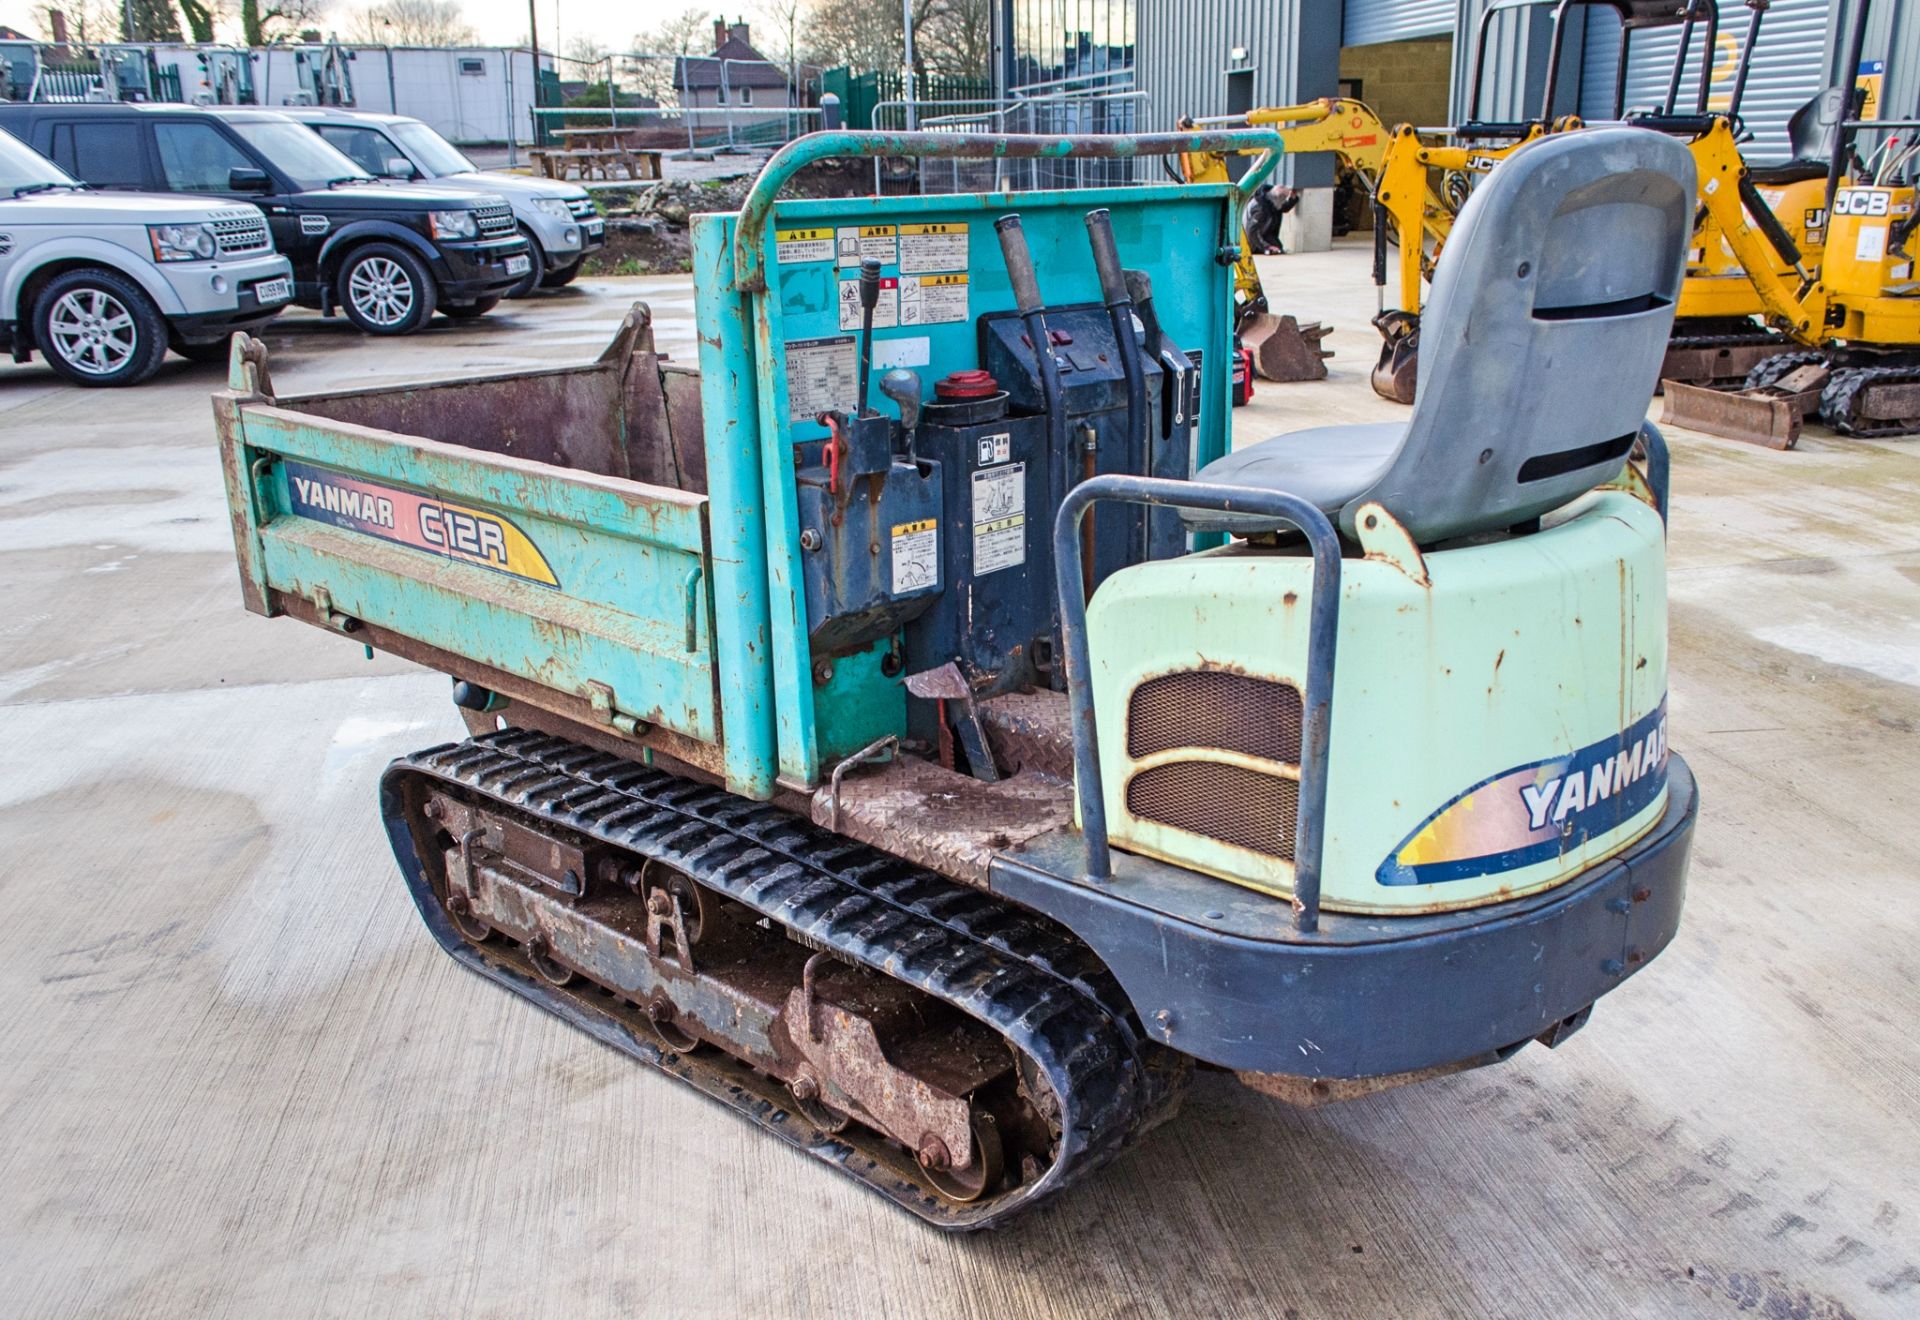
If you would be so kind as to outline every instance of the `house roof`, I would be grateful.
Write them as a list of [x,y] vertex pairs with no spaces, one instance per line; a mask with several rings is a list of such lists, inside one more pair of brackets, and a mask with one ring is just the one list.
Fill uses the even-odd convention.
[[735,61],[726,71],[726,86],[786,89],[788,82],[785,73],[770,62],[748,42],[730,35],[710,56],[676,58],[673,86],[682,90],[718,88],[721,84],[721,61]]

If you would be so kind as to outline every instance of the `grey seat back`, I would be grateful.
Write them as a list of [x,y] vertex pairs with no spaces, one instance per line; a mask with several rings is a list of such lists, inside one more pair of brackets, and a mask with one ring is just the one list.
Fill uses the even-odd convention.
[[1545,138],[1514,153],[1477,186],[1453,227],[1421,319],[1419,383],[1407,434],[1386,469],[1342,509],[1341,522],[1351,534],[1359,505],[1378,500],[1422,543],[1523,523],[1618,475],[1645,416],[1673,322],[1694,210],[1695,171],[1688,148],[1661,133],[1609,127]]

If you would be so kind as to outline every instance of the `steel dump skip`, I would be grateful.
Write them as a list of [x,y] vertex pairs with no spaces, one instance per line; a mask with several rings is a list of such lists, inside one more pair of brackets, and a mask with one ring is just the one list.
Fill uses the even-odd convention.
[[545,705],[573,708],[618,734],[654,729],[699,764],[712,764],[721,739],[706,499],[696,442],[683,463],[673,426],[697,438],[699,419],[695,378],[660,364],[639,308],[607,354],[590,366],[430,385],[276,399],[253,362],[236,362],[235,393],[216,402],[247,605],[261,614],[297,614],[449,670],[504,695],[540,689]]

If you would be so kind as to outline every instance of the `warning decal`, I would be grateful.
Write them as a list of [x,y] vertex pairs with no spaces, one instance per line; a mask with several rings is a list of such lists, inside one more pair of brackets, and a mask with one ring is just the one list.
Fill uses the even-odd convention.
[[775,236],[776,262],[788,264],[833,260],[835,250],[834,231],[829,228],[814,228],[776,231]]
[[840,227],[837,231],[838,265],[842,268],[857,268],[863,260],[872,259],[891,266],[897,262],[896,225],[870,225]]
[[968,296],[968,276],[964,273],[908,276],[901,283],[899,306],[899,323],[903,325],[935,324],[969,321]]
[[789,422],[812,421],[821,412],[834,410],[853,412],[858,389],[856,344],[852,335],[814,339],[789,341],[786,346],[788,414]]
[[[880,281],[878,297],[874,310],[872,323],[875,328],[891,328],[899,325],[900,281],[897,277],[883,277]],[[842,330],[859,330],[862,326],[863,311],[860,301],[858,276],[842,278],[839,282],[838,303],[839,315],[838,328]]]
[[935,586],[938,581],[937,519],[926,519],[892,526],[891,533],[892,591],[896,596],[908,594]]
[[906,224],[899,226],[899,267],[903,274],[966,270],[968,266],[968,248],[969,230],[966,222],[942,222],[938,223]]
[[1025,563],[1025,462],[978,470],[972,474],[973,572],[978,576]]

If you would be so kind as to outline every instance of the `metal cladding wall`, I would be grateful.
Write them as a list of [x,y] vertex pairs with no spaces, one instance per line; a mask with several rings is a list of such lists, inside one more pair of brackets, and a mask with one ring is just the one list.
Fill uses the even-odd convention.
[[1456,18],[1456,0],[1345,0],[1341,44],[1345,46],[1372,44],[1453,32]]
[[[1826,54],[1833,17],[1831,0],[1775,0],[1763,19],[1739,113],[1755,139],[1743,151],[1754,162],[1780,162],[1790,155],[1786,133],[1787,118],[1826,85]],[[1588,14],[1580,112],[1588,120],[1611,118],[1621,32],[1615,11],[1595,5]],[[1629,110],[1664,104],[1679,38],[1678,27],[1636,34],[1632,42],[1625,105]],[[1729,101],[1737,56],[1746,35],[1747,11],[1743,6],[1724,5],[1708,108],[1723,108]],[[1704,30],[1695,31],[1676,109],[1685,114],[1695,106]]]
[[[1868,24],[1863,49],[1863,61],[1883,60],[1886,67],[1879,119],[1920,119],[1920,4],[1880,0],[1870,4]],[[1826,67],[1831,81],[1839,83],[1847,36],[1858,0],[1836,0],[1833,38],[1828,49]],[[1862,139],[1868,146],[1877,142],[1877,134]],[[1912,141],[1911,132],[1902,134],[1903,140]]]
[[[1458,0],[1454,47],[1453,120],[1511,121],[1535,118],[1541,111],[1553,26],[1553,5],[1541,4],[1503,9],[1492,17],[1486,35],[1486,52],[1477,106],[1471,103],[1480,15],[1489,7],[1481,0]],[[1582,47],[1578,23],[1565,35],[1556,113],[1570,110],[1577,100]]]
[[[1226,113],[1229,70],[1251,70],[1254,106],[1286,105],[1337,94],[1341,8],[1328,0],[1139,0],[1135,86],[1149,94],[1147,128],[1170,131],[1181,116]],[[1331,186],[1333,163],[1321,155],[1284,160],[1276,176],[1297,186]],[[1233,59],[1235,48],[1245,49],[1245,59]]]

